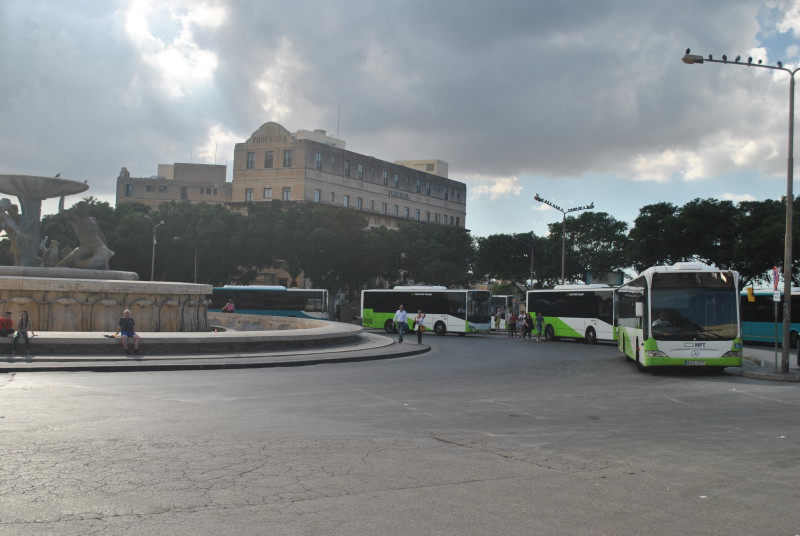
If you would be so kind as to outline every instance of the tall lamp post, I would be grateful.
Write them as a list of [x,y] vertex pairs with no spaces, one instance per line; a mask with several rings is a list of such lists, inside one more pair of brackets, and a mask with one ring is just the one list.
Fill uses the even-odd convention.
[[713,59],[712,54],[705,58],[699,55],[692,55],[688,47],[682,61],[687,64],[720,63],[722,64],[761,68],[786,72],[790,75],[789,98],[789,124],[786,190],[786,204],[783,276],[784,280],[783,293],[783,335],[781,369],[785,374],[789,369],[789,364],[791,309],[792,253],[793,231],[793,151],[795,74],[800,71],[800,67],[792,70],[783,66],[779,60],[775,66],[763,64],[760,59],[754,64],[751,56],[742,62],[740,55],[730,62],[725,54],[719,59]]
[[182,241],[188,244],[193,247],[194,253],[194,283],[197,283],[197,246],[188,240],[181,237],[177,236],[172,239],[175,241]]
[[565,279],[565,247],[566,225],[566,215],[569,213],[585,210],[589,210],[594,208],[594,204],[590,203],[589,205],[571,208],[569,209],[564,209],[541,197],[540,197],[538,193],[534,195],[534,200],[545,204],[561,212],[563,217],[562,222],[562,240],[561,271],[561,276],[560,283],[563,284]]
[[165,223],[162,219],[159,223],[154,223],[148,215],[145,215],[145,219],[151,224],[153,233],[152,240],[151,270],[151,276],[150,280],[153,281],[154,279],[155,253],[155,248],[157,241],[157,228],[161,225]]

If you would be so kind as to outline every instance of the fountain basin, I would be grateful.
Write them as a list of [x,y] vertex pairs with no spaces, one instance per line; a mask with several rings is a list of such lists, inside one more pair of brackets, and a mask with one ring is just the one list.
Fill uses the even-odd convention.
[[144,332],[191,332],[208,331],[207,309],[212,289],[210,285],[172,282],[147,282],[130,280],[78,279],[70,278],[0,276],[0,313],[10,311],[16,324],[22,310],[27,310],[33,322],[34,331],[91,332],[103,332],[114,333],[124,309],[130,309],[136,322],[136,330]]

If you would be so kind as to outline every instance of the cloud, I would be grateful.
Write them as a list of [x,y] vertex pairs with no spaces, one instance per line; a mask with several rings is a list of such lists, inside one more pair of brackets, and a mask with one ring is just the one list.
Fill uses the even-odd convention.
[[157,164],[188,160],[219,161],[263,123],[277,120],[290,130],[322,128],[345,139],[350,150],[388,160],[437,158],[450,163],[450,177],[468,182],[472,201],[479,203],[527,195],[520,177],[575,178],[604,175],[632,182],[697,187],[720,175],[749,170],[758,176],[778,176],[785,170],[788,77],[783,73],[732,65],[686,65],[679,61],[687,45],[700,54],[738,54],[796,61],[800,10],[798,2],[734,0],[701,3],[684,0],[589,2],[574,0],[552,2],[508,0],[492,3],[351,0],[346,11],[336,2],[297,0],[277,7],[267,2],[204,1],[60,2],[53,0],[7,1],[0,12],[0,43],[8,53],[0,56],[0,154],[1,170],[90,179],[91,195],[113,195],[118,169],[126,165],[134,175],[152,175]]
[[[483,196],[487,196],[492,200],[496,200],[500,198],[519,195],[522,191],[522,188],[517,177],[500,177],[496,178],[490,178],[488,184],[478,184],[470,187],[469,192],[469,199],[476,200]],[[469,180],[469,178],[464,177],[460,177],[459,180]]]

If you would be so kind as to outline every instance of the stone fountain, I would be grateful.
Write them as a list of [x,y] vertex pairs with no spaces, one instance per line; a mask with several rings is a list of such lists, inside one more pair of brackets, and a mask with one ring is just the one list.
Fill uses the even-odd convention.
[[114,332],[124,309],[131,309],[139,332],[187,332],[208,331],[207,308],[211,286],[173,282],[139,282],[137,273],[108,270],[108,261],[114,253],[107,246],[102,232],[89,214],[85,202],[80,202],[68,212],[79,246],[69,251],[59,251],[59,245],[51,243],[47,249],[41,234],[41,204],[44,199],[60,197],[62,209],[64,196],[80,194],[88,189],[87,183],[60,178],[23,175],[0,175],[0,193],[18,197],[19,205],[15,205],[7,198],[0,199],[0,225],[10,241],[15,258],[15,266],[0,266],[0,313],[9,310],[16,319],[22,310],[27,310],[33,321],[35,331],[69,331]]

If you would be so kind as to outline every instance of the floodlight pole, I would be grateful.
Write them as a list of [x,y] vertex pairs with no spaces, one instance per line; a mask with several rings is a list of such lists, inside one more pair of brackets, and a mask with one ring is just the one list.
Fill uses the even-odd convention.
[[157,228],[161,225],[165,223],[162,219],[159,223],[154,223],[148,215],[145,215],[145,219],[151,224],[153,233],[152,240],[151,270],[151,276],[150,280],[153,281],[154,279],[155,253],[155,249],[157,241]]
[[561,276],[560,283],[563,284],[565,279],[565,247],[566,225],[566,215],[569,213],[584,210],[589,210],[594,208],[594,204],[592,203],[586,206],[576,207],[565,210],[545,199],[540,197],[538,193],[534,195],[534,200],[545,204],[554,208],[562,213],[562,240],[561,269]]
[[762,64],[760,60],[754,64],[751,57],[744,62],[740,62],[739,56],[733,61],[729,61],[724,54],[721,60],[694,55],[693,56],[688,48],[681,61],[687,64],[720,63],[728,65],[736,65],[782,71],[788,73],[790,77],[789,98],[789,124],[786,191],[786,203],[783,276],[784,280],[783,289],[783,318],[781,371],[787,374],[789,370],[789,354],[791,343],[791,303],[793,220],[793,153],[795,74],[800,71],[800,67],[793,69],[785,68],[780,61],[775,66]]

